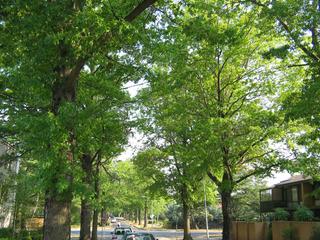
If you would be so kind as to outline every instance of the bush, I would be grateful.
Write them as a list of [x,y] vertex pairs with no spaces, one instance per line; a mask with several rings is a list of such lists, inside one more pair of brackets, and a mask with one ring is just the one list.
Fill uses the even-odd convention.
[[42,231],[28,231],[24,230],[19,233],[19,235],[18,239],[21,240],[42,240]]
[[0,228],[0,239],[3,238],[7,238],[12,236],[12,228]]
[[304,206],[299,206],[294,213],[294,219],[297,221],[312,221],[314,217],[314,215],[312,211],[306,207]]
[[[35,231],[31,231],[23,230],[16,234],[15,240],[42,240],[42,232],[41,230]],[[12,229],[10,228],[3,228],[1,229],[0,230],[0,240],[13,240],[12,235]]]
[[288,220],[289,216],[289,211],[288,213],[285,209],[281,208],[276,208],[274,214],[274,216],[273,214],[275,220]]
[[293,227],[289,227],[285,229],[284,229],[282,233],[282,236],[283,240],[299,240],[298,235],[296,229],[292,228]]
[[310,238],[310,240],[320,240],[320,227],[318,226],[319,227],[314,227],[313,230],[312,234]]

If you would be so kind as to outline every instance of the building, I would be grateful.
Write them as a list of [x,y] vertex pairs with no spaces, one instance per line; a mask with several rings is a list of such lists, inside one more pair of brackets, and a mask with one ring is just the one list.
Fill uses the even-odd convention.
[[[19,169],[19,159],[11,162],[0,161],[0,228],[8,227],[12,224],[15,200],[16,195],[15,188],[11,187],[15,184],[12,180],[12,176],[18,173]],[[0,143],[0,159],[1,161],[1,156],[5,156],[9,152],[9,148],[4,145]]]
[[317,197],[315,190],[320,188],[320,182],[313,181],[311,177],[300,175],[296,175],[269,188],[260,190],[260,209],[261,213],[265,213],[272,212],[277,208],[283,208],[291,213],[295,210],[297,206],[305,206],[312,210],[316,217],[320,217],[320,191]]

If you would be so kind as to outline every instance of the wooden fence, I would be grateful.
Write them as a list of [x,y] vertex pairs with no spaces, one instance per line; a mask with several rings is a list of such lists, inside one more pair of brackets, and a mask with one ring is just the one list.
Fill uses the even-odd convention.
[[293,231],[298,240],[309,240],[312,235],[315,228],[320,228],[320,222],[309,222],[287,221],[273,221],[271,225],[265,222],[233,222],[232,225],[233,228],[232,233],[232,240],[268,240],[268,232],[272,230],[272,240],[289,240],[284,238],[283,234],[285,230],[290,229]]
[[295,233],[299,240],[309,240],[312,235],[313,231],[314,228],[319,227],[320,227],[320,222],[308,222],[288,221],[274,221],[272,224],[272,232],[273,240],[284,240],[283,235],[283,231],[286,229],[292,229]]
[[265,222],[233,222],[232,225],[233,230],[232,231],[232,239],[235,240],[266,240],[267,238],[268,228],[268,224]]

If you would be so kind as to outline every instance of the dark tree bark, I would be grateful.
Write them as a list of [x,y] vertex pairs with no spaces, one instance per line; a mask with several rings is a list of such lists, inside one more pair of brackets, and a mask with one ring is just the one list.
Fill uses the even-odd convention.
[[96,240],[99,238],[97,238],[98,222],[98,218],[99,212],[96,208],[93,212],[93,216],[92,231],[92,240]]
[[71,203],[71,198],[65,199],[60,200],[55,197],[46,197],[45,209],[44,236],[44,240],[54,240],[61,239],[65,240],[70,239],[70,235],[71,213],[70,209]]
[[232,235],[231,208],[231,192],[229,191],[224,191],[220,193],[222,202],[222,206],[223,222],[223,240],[231,240]]
[[190,231],[190,213],[188,204],[184,201],[183,202],[183,221],[184,235],[183,239],[185,240],[189,240],[192,239]]
[[[91,232],[90,233],[91,220],[91,216],[92,212],[91,208],[90,199],[86,196],[84,196],[81,201],[81,213],[80,234],[80,240],[90,240]],[[82,180],[85,185],[89,188],[91,188],[92,184],[92,159],[90,155],[91,154],[83,154],[82,159],[82,169],[85,174],[84,178]]]
[[90,240],[90,233],[91,217],[91,213],[92,213],[90,204],[87,199],[82,199],[81,202],[81,217],[80,236],[80,240]]
[[141,208],[139,208],[138,211],[138,225],[141,225],[142,220],[141,217]]
[[[44,229],[44,234],[43,239],[46,240],[58,240],[56,239],[66,240],[70,239],[71,221],[71,213],[72,192],[71,187],[73,180],[72,172],[65,172],[65,165],[72,164],[74,160],[73,149],[75,146],[76,141],[74,131],[72,125],[68,130],[68,140],[70,147],[65,152],[65,156],[62,155],[61,158],[55,161],[60,162],[50,171],[55,171],[57,174],[50,179],[51,184],[50,189],[46,190]],[[63,102],[75,102],[76,98],[76,89],[75,84],[79,76],[82,65],[78,72],[73,71],[76,69],[70,69],[63,65],[55,67],[57,78],[52,89],[52,104],[51,111],[55,116],[59,116],[59,109]],[[61,180],[59,179],[63,177],[68,184],[68,187],[62,192],[59,191],[57,183]],[[59,53],[62,59],[67,59],[67,48],[65,44],[61,43],[61,47]]]
[[[99,210],[100,209],[95,208],[93,214],[92,232],[92,240],[97,240],[98,221]],[[99,176],[99,163],[98,163],[97,162],[95,173],[94,183],[95,197],[96,201],[98,201],[100,196]],[[100,156],[99,154],[99,158],[100,159]]]
[[135,215],[135,223],[137,224],[139,220],[138,217],[139,219],[139,210],[137,207]]
[[148,209],[147,200],[145,200],[144,213],[144,227],[147,227],[148,225],[148,218],[147,213],[148,215]]
[[188,197],[187,188],[186,186],[183,186],[183,188],[181,192],[182,201],[183,209],[183,223],[184,235],[183,240],[192,240],[190,229],[190,209],[188,201]]

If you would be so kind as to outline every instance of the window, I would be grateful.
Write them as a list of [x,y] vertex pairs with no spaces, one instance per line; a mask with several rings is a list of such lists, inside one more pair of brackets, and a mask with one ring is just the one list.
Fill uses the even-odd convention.
[[298,202],[298,189],[295,185],[295,187],[292,187],[291,190],[292,201],[294,202]]
[[262,201],[272,201],[272,189],[265,189],[267,190],[263,190],[260,192],[261,200]]

